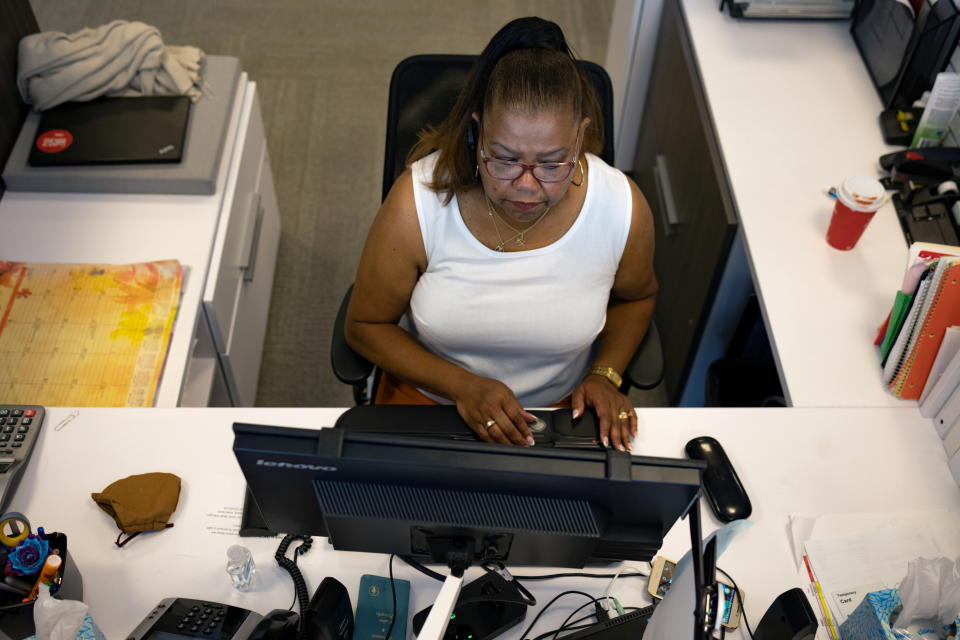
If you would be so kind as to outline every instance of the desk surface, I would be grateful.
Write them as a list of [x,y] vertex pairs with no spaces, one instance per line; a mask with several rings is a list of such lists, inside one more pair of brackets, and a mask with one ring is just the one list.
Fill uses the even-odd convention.
[[32,262],[125,264],[155,260],[178,259],[185,269],[180,307],[174,325],[167,357],[155,399],[155,407],[175,407],[178,403],[204,289],[205,280],[218,227],[219,216],[230,172],[235,170],[235,145],[242,113],[254,91],[244,75],[238,87],[225,142],[214,195],[45,193],[6,191],[0,204],[0,259]]
[[890,203],[876,215],[856,248],[846,253],[833,249],[824,241],[833,203],[822,191],[852,175],[877,175],[877,157],[890,150],[883,142],[876,119],[883,107],[856,49],[846,21],[735,20],[717,10],[717,2],[684,0],[683,4],[699,66],[739,214],[754,281],[777,359],[793,407],[851,407],[912,406],[885,393],[872,341],[902,279],[908,251]]
[[[253,552],[262,579],[258,590],[243,595],[232,590],[223,569],[226,548],[239,540],[230,532],[237,524],[244,482],[231,452],[233,421],[317,428],[333,424],[341,409],[79,409],[79,415],[57,432],[54,428],[71,410],[53,407],[48,413],[34,458],[10,507],[26,514],[37,525],[68,533],[70,553],[83,574],[86,601],[107,638],[122,638],[162,597],[181,596],[226,602],[260,611],[289,606],[293,593],[288,578],[273,563],[276,539],[243,539]],[[787,515],[946,508],[960,511],[960,492],[948,472],[943,447],[931,425],[911,409],[724,409],[642,409],[636,453],[681,457],[684,443],[697,435],[712,434],[724,444],[754,503],[753,525],[736,540],[719,562],[748,593],[747,610],[754,625],[776,595],[799,582],[786,533]],[[183,487],[172,530],[140,536],[121,550],[113,545],[118,532],[113,522],[89,497],[120,477],[151,471],[169,471],[182,477]],[[361,573],[387,574],[386,556],[333,551],[321,538],[301,561],[311,592],[324,576],[334,576],[346,585],[354,601]],[[396,576],[413,582],[412,613],[431,603],[440,586],[399,562],[395,564]],[[581,588],[600,595],[607,582],[581,579],[536,583],[532,589],[541,604],[564,589]],[[678,559],[690,545],[685,521],[668,533],[663,553]],[[636,579],[619,582],[615,592],[627,604],[639,604],[645,581]],[[579,601],[572,600],[543,621],[543,631],[555,627]],[[708,513],[704,523],[708,532],[718,524]],[[877,471],[883,469],[883,491],[877,490]],[[517,638],[520,628],[505,637]]]

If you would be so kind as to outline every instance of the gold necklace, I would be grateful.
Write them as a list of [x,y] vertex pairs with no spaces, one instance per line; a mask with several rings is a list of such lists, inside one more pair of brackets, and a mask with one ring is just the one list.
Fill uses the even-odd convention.
[[[513,241],[517,247],[521,247],[525,245],[525,234],[531,231],[547,214],[550,210],[549,205],[545,210],[527,229],[519,230],[513,227],[497,213],[488,197],[484,194],[488,212],[492,220],[499,242],[495,248],[496,251],[503,252],[506,244]],[[500,232],[497,219],[515,234],[506,240],[504,240]]]

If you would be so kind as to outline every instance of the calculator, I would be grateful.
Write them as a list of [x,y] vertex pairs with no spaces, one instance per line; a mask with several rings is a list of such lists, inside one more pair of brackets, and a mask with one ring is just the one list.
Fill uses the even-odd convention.
[[13,496],[31,455],[44,419],[45,412],[43,407],[35,405],[0,404],[0,512],[5,512],[9,503]]

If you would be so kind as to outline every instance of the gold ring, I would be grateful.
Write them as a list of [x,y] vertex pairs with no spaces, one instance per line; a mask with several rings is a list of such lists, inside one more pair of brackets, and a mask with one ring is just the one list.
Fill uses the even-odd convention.
[[495,420],[491,419],[484,423],[484,427],[489,430],[490,429],[494,426],[498,425],[497,424]]
[[621,420],[625,420],[629,419],[630,415],[627,411],[622,411],[618,414],[618,418]]

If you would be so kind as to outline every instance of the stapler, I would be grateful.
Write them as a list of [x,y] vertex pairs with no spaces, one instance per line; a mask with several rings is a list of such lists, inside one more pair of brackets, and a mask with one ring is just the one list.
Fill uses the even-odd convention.
[[960,180],[960,148],[952,147],[937,147],[933,148],[911,149],[885,154],[879,158],[881,168],[891,173],[885,184],[888,188],[912,187],[911,183],[922,185],[936,185],[948,180]]
[[957,185],[952,180],[942,183],[915,189],[897,195],[893,199],[898,219],[908,243],[921,241],[941,244],[956,245],[960,240],[958,233],[957,204],[960,199]]
[[890,173],[882,181],[885,187],[897,191],[893,198],[898,219],[908,244],[921,241],[955,245],[960,241],[960,223],[954,215],[960,197],[958,186],[960,182],[960,147],[938,147],[906,150],[883,155],[879,160],[880,167]]

